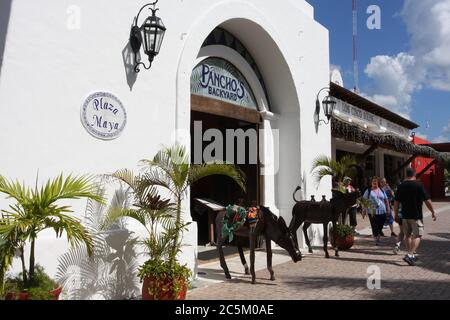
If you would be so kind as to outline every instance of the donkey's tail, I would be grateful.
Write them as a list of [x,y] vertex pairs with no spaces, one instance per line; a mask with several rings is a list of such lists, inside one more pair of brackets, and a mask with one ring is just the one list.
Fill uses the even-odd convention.
[[300,190],[301,190],[301,187],[299,186],[298,185],[293,194],[293,198],[295,202],[301,202],[295,198],[295,194]]

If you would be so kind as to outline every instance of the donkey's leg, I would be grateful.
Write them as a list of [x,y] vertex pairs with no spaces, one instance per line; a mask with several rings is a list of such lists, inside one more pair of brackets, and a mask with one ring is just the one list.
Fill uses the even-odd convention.
[[328,258],[329,258],[329,254],[327,249],[328,245],[328,221],[327,223],[323,223],[323,234],[324,232],[323,241],[323,248],[325,252],[325,257]]
[[229,270],[226,263],[224,255],[222,246],[223,246],[225,240],[222,237],[221,232],[218,232],[217,239],[217,248],[219,253],[220,263],[221,266],[224,271],[225,275],[227,279],[231,279],[231,274],[230,276]]
[[266,244],[267,260],[267,267],[270,274],[270,280],[274,281],[275,280],[274,273],[272,266],[272,252],[271,243],[271,239],[266,236],[265,239]]
[[293,235],[294,240],[296,247],[296,249],[299,249],[299,247],[297,235],[297,231],[302,224],[304,222],[301,220],[296,218],[295,215],[294,215],[290,224],[289,228],[291,231]]
[[241,261],[245,269],[245,274],[248,275],[250,274],[248,266],[246,262],[246,261],[242,246],[240,245],[238,245],[238,250]]
[[333,229],[333,241],[332,245],[335,251],[335,256],[338,257],[339,257],[338,249],[336,243],[337,232],[336,231],[336,221],[332,221]]
[[306,243],[308,247],[308,251],[309,253],[313,253],[313,251],[310,242],[307,232],[308,229],[311,225],[311,223],[305,221],[303,225],[303,231]]
[[256,282],[255,267],[255,250],[256,240],[256,236],[251,227],[250,232],[249,238],[250,240],[250,270],[252,277],[252,284],[255,284]]

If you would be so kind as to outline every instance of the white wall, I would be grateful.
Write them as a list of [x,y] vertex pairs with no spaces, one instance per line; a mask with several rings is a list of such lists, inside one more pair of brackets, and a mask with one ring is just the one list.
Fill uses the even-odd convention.
[[[139,160],[153,156],[161,146],[171,144],[176,131],[189,133],[190,118],[190,74],[203,41],[216,26],[221,25],[236,35],[252,53],[263,74],[275,112],[280,115],[278,122],[284,142],[280,157],[283,168],[276,180],[276,204],[289,223],[293,204],[292,191],[305,180],[305,194],[329,195],[330,183],[322,183],[318,191],[313,184],[310,169],[313,158],[319,154],[330,155],[330,126],[321,126],[317,134],[314,129],[313,116],[315,96],[319,89],[327,85],[329,74],[328,31],[313,20],[311,6],[304,1],[285,1],[281,2],[254,0],[241,1],[229,0],[218,1],[200,0],[193,1],[173,0],[160,2],[158,14],[168,27],[160,55],[156,57],[151,70],[143,70],[137,75],[127,72],[127,43],[133,18],[145,1],[93,0],[14,0],[12,5],[0,81],[0,174],[33,184],[38,170],[42,181],[59,173],[108,173],[124,167],[135,168]],[[98,90],[110,91],[122,101],[128,113],[128,123],[121,137],[112,141],[103,141],[92,138],[85,130],[80,121],[80,108],[85,98],[92,92]],[[53,234],[49,233],[39,238],[36,258],[52,276],[56,271],[56,259],[67,247],[63,239],[55,240]],[[194,227],[184,240],[192,245],[185,248],[182,260],[194,268],[196,247],[196,231]],[[71,4],[80,7],[81,29],[71,30],[67,24],[73,16],[66,11]],[[86,202],[79,201],[74,203],[77,214],[82,215]],[[7,203],[1,198],[0,209]],[[185,219],[190,219],[190,214],[186,211]]]

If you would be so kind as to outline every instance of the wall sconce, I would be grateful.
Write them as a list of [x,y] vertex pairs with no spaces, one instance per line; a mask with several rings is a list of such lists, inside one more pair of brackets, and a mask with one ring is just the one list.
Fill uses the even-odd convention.
[[327,119],[327,122],[323,121],[325,120],[320,120],[320,106],[321,104],[319,100],[320,93],[325,90],[330,90],[329,86],[321,89],[318,93],[316,98],[316,102],[315,119],[317,123],[323,122],[325,124],[329,124],[330,121],[332,117],[334,109],[336,105],[336,101],[330,96],[330,92],[328,91],[328,95],[322,100],[322,107],[325,115]]
[[[143,42],[144,46],[144,52],[148,56],[149,64],[148,68],[143,62],[136,63],[134,70],[136,73],[140,72],[139,66],[143,65],[146,70],[150,69],[155,56],[159,53],[166,29],[161,19],[156,14],[157,9],[155,7],[159,0],[156,0],[155,2],[144,5],[139,11],[137,17],[135,18],[134,25],[131,30],[130,37],[130,44],[135,55],[136,58]],[[138,23],[139,17],[144,8],[149,6],[153,6],[154,7],[149,9],[152,11],[152,15],[148,17],[139,28]],[[137,62],[137,58],[134,59]]]

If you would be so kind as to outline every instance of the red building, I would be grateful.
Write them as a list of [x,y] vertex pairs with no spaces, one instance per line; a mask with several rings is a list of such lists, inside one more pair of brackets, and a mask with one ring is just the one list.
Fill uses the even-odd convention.
[[[444,167],[443,163],[430,158],[416,157],[412,162],[412,167],[416,170],[418,174],[422,174],[421,179],[426,189],[429,193],[432,198],[441,198],[445,197]],[[419,145],[425,145],[433,147],[435,146],[432,143],[424,139],[417,137],[413,137],[413,143]]]

